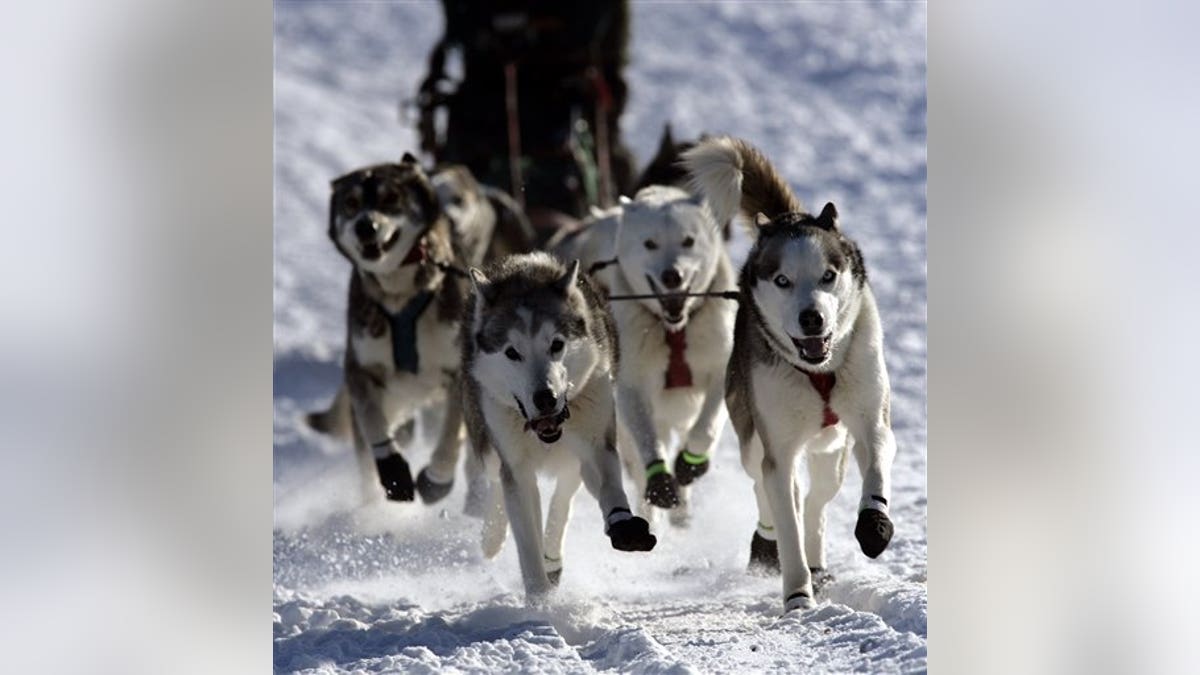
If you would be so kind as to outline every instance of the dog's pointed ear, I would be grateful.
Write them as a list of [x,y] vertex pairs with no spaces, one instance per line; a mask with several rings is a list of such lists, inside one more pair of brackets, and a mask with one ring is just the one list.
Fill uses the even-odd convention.
[[568,292],[570,288],[576,285],[578,278],[580,266],[580,261],[577,257],[568,265],[568,269],[565,275],[560,278],[555,284],[556,289],[563,293],[564,295]]
[[755,226],[760,227],[768,225],[771,223],[771,219],[761,212],[757,212],[755,216],[754,221]]
[[488,289],[489,281],[482,271],[475,267],[470,267],[468,271],[474,293],[478,297],[485,303],[490,302],[491,298],[488,294]]
[[827,202],[816,219],[818,225],[824,229],[831,230],[837,230],[837,225],[838,213],[835,205],[831,202]]
[[673,152],[675,143],[674,142],[670,122],[665,123],[658,152],[660,156],[668,156]]
[[401,164],[418,164],[417,158],[410,152],[406,151],[403,156],[401,160]]

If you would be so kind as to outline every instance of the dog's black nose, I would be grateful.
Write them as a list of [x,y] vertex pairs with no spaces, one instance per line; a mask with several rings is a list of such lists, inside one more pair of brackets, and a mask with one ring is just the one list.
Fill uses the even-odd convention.
[[365,241],[375,239],[375,228],[369,217],[363,217],[356,221],[354,228],[355,232],[359,239]]
[[664,287],[670,290],[678,289],[682,284],[682,277],[679,271],[674,268],[670,268],[663,271],[661,275],[661,279]]
[[555,396],[551,390],[547,389],[537,390],[533,395],[533,402],[539,413],[543,414],[553,412],[556,406],[557,401]]
[[802,311],[799,316],[799,323],[802,330],[806,335],[819,335],[822,331],[824,323],[821,314],[815,310],[810,308]]

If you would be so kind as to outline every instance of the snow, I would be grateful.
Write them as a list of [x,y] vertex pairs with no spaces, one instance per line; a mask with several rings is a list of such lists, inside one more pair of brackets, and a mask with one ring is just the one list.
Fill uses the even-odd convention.
[[[781,617],[780,581],[749,576],[744,570],[756,515],[750,481],[740,468],[732,430],[726,430],[712,469],[695,490],[695,523],[689,531],[655,523],[661,544],[647,556],[611,550],[594,501],[581,490],[567,536],[562,586],[546,606],[525,606],[512,538],[495,561],[484,561],[479,551],[479,522],[461,515],[462,488],[436,507],[390,504],[355,509],[356,477],[350,448],[306,431],[299,415],[328,403],[340,376],[347,267],[325,237],[328,180],[360,165],[391,159],[417,147],[415,133],[398,120],[398,101],[414,92],[442,23],[438,3],[276,3],[275,10],[276,169],[274,303],[274,630],[276,671],[467,672],[494,671],[593,672],[924,671],[926,648],[925,4],[918,3],[634,3],[629,105],[623,122],[628,142],[643,163],[648,159],[667,120],[681,139],[707,131],[744,136],[771,156],[811,209],[834,200],[844,229],[860,243],[883,315],[898,453],[893,473],[895,540],[877,561],[864,558],[852,536],[859,480],[853,465],[841,493],[828,509],[829,568],[835,576],[812,611]],[[419,468],[432,444],[426,428],[423,442],[411,460]],[[741,231],[730,247],[739,263],[747,242]]]

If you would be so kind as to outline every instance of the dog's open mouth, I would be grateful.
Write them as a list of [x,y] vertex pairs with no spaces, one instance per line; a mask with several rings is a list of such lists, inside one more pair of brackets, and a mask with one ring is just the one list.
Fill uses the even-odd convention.
[[686,288],[677,295],[663,295],[659,300],[662,310],[662,316],[665,322],[672,325],[678,325],[683,323],[685,319],[685,308],[687,297],[681,293],[686,293]]
[[562,424],[570,417],[569,406],[564,406],[561,412],[536,418],[526,421],[525,430],[532,430],[543,443],[554,443],[562,437]]
[[684,287],[676,291],[668,291],[661,289],[650,275],[646,275],[647,280],[653,292],[657,295],[661,310],[662,318],[667,325],[673,327],[679,327],[686,321],[685,311],[687,299],[688,288]]
[[384,252],[388,251],[395,246],[399,239],[399,231],[395,230],[387,239],[381,243],[376,242],[362,243],[360,249],[362,259],[369,261],[374,261],[379,259]]
[[792,341],[796,348],[801,359],[805,362],[816,365],[822,363],[829,358],[831,347],[831,335],[815,336],[800,338],[792,338]]
[[426,244],[425,237],[423,236],[417,239],[412,246],[401,263],[402,266],[426,261]]

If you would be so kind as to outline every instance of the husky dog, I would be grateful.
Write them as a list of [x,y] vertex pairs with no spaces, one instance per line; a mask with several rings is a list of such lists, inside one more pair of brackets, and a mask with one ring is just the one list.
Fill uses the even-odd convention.
[[[610,294],[650,294],[649,298],[611,303],[623,359],[617,378],[617,402],[622,435],[620,445],[623,459],[645,500],[639,513],[650,517],[650,506],[672,509],[672,522],[685,524],[687,514],[687,486],[708,471],[710,457],[726,421],[723,391],[725,368],[730,353],[736,304],[726,298],[673,295],[683,292],[727,291],[734,288],[735,275],[720,234],[720,227],[702,198],[675,187],[655,185],[640,189],[633,201],[623,197],[619,207],[592,221],[560,243],[556,251],[563,260],[578,256],[589,268],[596,267],[595,278]],[[683,445],[674,457],[672,472],[665,457],[673,433]]]
[[[511,521],[526,593],[533,599],[546,594],[558,582],[562,568],[562,542],[573,498],[582,480],[599,504],[613,548],[626,551],[650,551],[656,543],[646,521],[631,514],[622,485],[621,466],[615,448],[615,421],[612,378],[619,358],[615,330],[605,302],[586,276],[580,277],[578,260],[568,268],[541,252],[505,258],[484,272],[472,267],[473,293],[468,301],[461,337],[464,416],[472,445],[486,463],[493,479],[492,502],[485,519],[482,547],[487,558],[498,554]],[[543,537],[537,473],[542,468],[557,478]]]
[[462,165],[442,165],[429,176],[444,213],[450,219],[453,230],[459,241],[465,260],[471,264],[532,250],[536,236],[531,224],[515,200],[500,189],[478,183],[468,168]]
[[442,172],[438,182],[445,197],[471,206],[443,209],[431,181],[411,154],[406,153],[400,164],[381,164],[356,170],[333,181],[328,233],[340,253],[353,263],[349,292],[344,382],[329,410],[308,416],[310,427],[331,434],[352,432],[366,500],[378,494],[380,483],[388,500],[413,501],[415,484],[402,450],[412,440],[415,415],[439,402],[446,401],[442,430],[429,465],[419,473],[415,488],[425,503],[440,501],[452,488],[463,431],[457,375],[460,353],[455,343],[466,292],[466,280],[453,276],[452,271],[480,261],[495,240],[510,248],[529,245],[514,217],[501,218],[469,174],[457,168]]
[[[814,607],[812,573],[824,569],[824,508],[840,488],[851,446],[864,478],[855,535],[864,554],[875,559],[888,546],[894,530],[888,515],[890,471],[895,449],[889,410],[889,383],[884,361],[881,323],[859,249],[838,228],[836,207],[828,202],[817,216],[804,212],[798,199],[764,156],[743,140],[724,137],[707,140],[683,155],[696,187],[705,194],[720,220],[740,212],[754,222],[757,238],[739,275],[741,297],[734,332],[734,348],[727,372],[726,401],[741,448],[743,465],[754,481],[760,521],[751,543],[751,565],[777,569],[782,565],[785,610]],[[806,454],[811,488],[800,504],[794,476],[796,456]],[[803,512],[803,537],[798,514]]]

